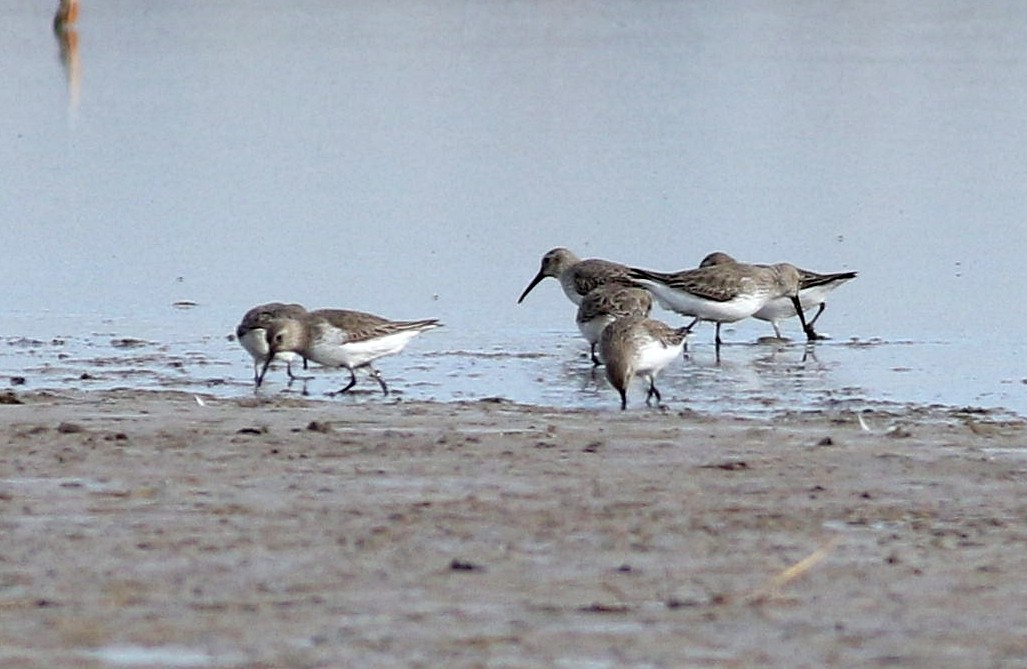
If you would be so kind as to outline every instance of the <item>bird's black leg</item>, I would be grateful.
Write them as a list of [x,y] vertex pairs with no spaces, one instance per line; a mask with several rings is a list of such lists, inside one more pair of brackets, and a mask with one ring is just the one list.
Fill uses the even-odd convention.
[[819,306],[818,311],[812,319],[808,321],[808,325],[812,328],[817,320],[820,316],[826,307],[826,303],[822,302]]
[[389,393],[388,388],[386,384],[379,371],[374,368],[369,366],[370,375],[377,380],[382,390],[383,395],[387,396]]
[[[308,381],[313,379],[315,377],[309,376],[297,376],[292,372],[291,367],[291,361],[287,361],[287,374],[290,380],[288,385],[291,387],[293,381],[299,380],[305,383]],[[303,363],[303,367],[306,371],[307,367],[307,359],[302,357]]]
[[650,402],[652,397],[656,397],[656,404],[658,408],[661,403],[662,399],[660,394],[655,385],[655,379],[650,376],[650,386],[647,395],[646,402],[647,406],[651,406]]
[[792,296],[791,299],[803,329],[806,334],[808,341],[814,341],[820,338],[814,330],[811,323],[807,323],[801,304],[797,296]]
[[[700,320],[700,317],[694,317],[693,321],[686,326],[686,330],[691,334],[692,329],[697,325]],[[687,358],[688,348],[688,343],[686,338],[683,344],[683,356]]]
[[345,387],[338,391],[330,393],[328,393],[328,396],[333,397],[336,395],[342,394],[348,391],[355,385],[356,381],[356,376],[354,370],[349,369],[350,375],[351,373],[351,378],[349,382]]

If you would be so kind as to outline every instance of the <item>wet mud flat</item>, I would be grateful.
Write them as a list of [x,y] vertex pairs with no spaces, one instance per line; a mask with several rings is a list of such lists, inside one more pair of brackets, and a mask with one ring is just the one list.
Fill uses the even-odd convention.
[[367,400],[332,402],[285,397],[232,399],[165,391],[112,390],[5,394],[0,409],[0,661],[3,667],[108,666],[268,667],[408,666],[415,667],[836,667],[869,666],[1015,667],[1027,659],[1027,424],[1017,417],[983,411],[885,404],[807,411],[756,419],[673,411],[560,410],[493,401],[444,403]]

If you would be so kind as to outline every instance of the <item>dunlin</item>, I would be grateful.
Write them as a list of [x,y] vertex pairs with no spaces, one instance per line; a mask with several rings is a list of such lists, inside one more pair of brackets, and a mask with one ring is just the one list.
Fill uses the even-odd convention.
[[[304,307],[296,303],[289,304],[274,302],[253,307],[245,314],[236,329],[236,335],[239,342],[253,359],[254,381],[257,382],[260,377],[259,369],[262,364],[270,362],[269,351],[266,336],[266,330],[269,323],[278,318],[299,317],[307,313]],[[293,375],[290,364],[301,357],[294,353],[283,351],[276,356],[286,363],[287,374],[292,379],[300,378]]]
[[615,262],[599,259],[590,259],[582,260],[566,248],[555,248],[545,254],[542,259],[540,270],[518,299],[518,303],[522,302],[535,286],[547,277],[553,277],[557,279],[567,297],[576,305],[580,305],[585,295],[597,287],[610,281],[619,280],[628,281],[628,267]]
[[787,263],[764,266],[734,262],[714,265],[672,273],[656,272],[634,268],[630,269],[630,277],[647,287],[663,307],[700,320],[716,322],[716,346],[721,346],[720,324],[738,321],[753,315],[773,299],[784,297],[793,302],[807,336],[816,337],[808,327],[798,301],[800,275],[797,268]]
[[[441,325],[436,318],[411,321],[393,321],[364,312],[333,309],[310,311],[304,315],[277,319],[268,326],[266,337],[270,352],[277,354],[285,351],[294,353],[323,366],[347,368],[351,375],[350,382],[335,395],[350,390],[356,383],[355,369],[367,368],[371,376],[377,380],[384,394],[388,395],[388,387],[378,371],[371,363],[381,357],[401,352],[414,336]],[[268,366],[267,361],[258,379],[258,386]]]
[[[814,332],[813,326],[826,307],[826,297],[836,288],[857,276],[857,272],[853,271],[822,274],[798,267],[800,278],[799,302],[804,311],[816,306],[818,311],[807,323],[808,328],[806,333],[809,338],[824,338]],[[786,297],[780,297],[770,301],[754,314],[754,318],[770,322],[777,338],[781,339],[780,321],[796,316],[797,312],[792,301]],[[734,258],[723,252],[710,253],[700,264],[700,267],[721,264],[728,264],[737,262]]]
[[648,291],[640,287],[618,282],[610,282],[602,285],[589,292],[581,301],[575,320],[581,333],[590,344],[591,358],[595,366],[603,364],[597,356],[597,346],[604,329],[616,319],[631,316],[649,317],[652,306],[652,297]]
[[647,406],[654,396],[658,405],[661,400],[661,396],[655,385],[655,377],[669,363],[682,354],[686,335],[690,332],[688,327],[672,328],[659,321],[638,316],[615,319],[603,330],[599,345],[600,355],[604,359],[607,378],[620,394],[622,410],[627,408],[627,390],[633,378],[640,377],[649,381],[646,399]]

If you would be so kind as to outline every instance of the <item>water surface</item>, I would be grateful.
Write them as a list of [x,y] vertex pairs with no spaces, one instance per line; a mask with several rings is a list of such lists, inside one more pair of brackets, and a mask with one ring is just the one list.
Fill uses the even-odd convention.
[[[2,183],[6,288],[0,313],[0,375],[25,378],[25,387],[169,386],[235,396],[251,392],[249,358],[227,336],[248,307],[271,299],[366,310],[396,318],[439,317],[447,324],[380,366],[399,397],[447,400],[497,396],[546,405],[616,407],[615,394],[592,376],[573,322],[574,309],[551,280],[516,305],[543,252],[554,246],[666,271],[690,267],[714,249],[751,261],[788,261],[822,271],[858,269],[861,276],[834,294],[819,326],[835,338],[814,348],[754,343],[771,329],[758,321],[734,327],[720,365],[713,364],[711,327],[697,331],[690,360],[668,370],[661,385],[671,406],[749,412],[873,399],[1006,407],[1027,414],[1022,325],[1027,319],[1021,268],[1027,245],[1027,61],[1027,8],[1014,2],[813,3],[435,2],[110,2],[85,2],[71,51],[54,36],[46,3],[0,3]],[[314,397],[345,382],[345,372],[309,384]],[[369,380],[353,400],[374,399]]]

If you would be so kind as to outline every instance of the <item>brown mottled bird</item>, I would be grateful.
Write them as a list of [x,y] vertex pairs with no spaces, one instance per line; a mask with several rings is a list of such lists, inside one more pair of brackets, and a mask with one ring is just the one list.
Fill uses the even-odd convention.
[[773,299],[785,297],[793,302],[804,329],[811,338],[815,336],[808,327],[798,301],[800,274],[795,266],[785,263],[768,266],[739,263],[735,262],[713,265],[671,273],[658,272],[635,268],[629,269],[630,278],[644,285],[663,307],[696,319],[716,322],[716,346],[721,345],[720,324],[735,322],[753,315]]
[[640,377],[649,381],[646,400],[647,405],[654,396],[659,404],[661,396],[655,385],[655,377],[668,364],[682,353],[689,327],[673,328],[659,321],[639,316],[630,316],[617,319],[608,325],[602,333],[599,346],[601,356],[604,361],[607,378],[620,394],[622,410],[627,408],[627,390],[633,378]]
[[[265,335],[271,356],[290,351],[322,366],[347,368],[351,376],[350,382],[335,395],[350,390],[356,382],[355,369],[366,368],[378,382],[384,395],[388,395],[388,387],[378,371],[371,364],[380,357],[401,352],[416,335],[441,325],[436,318],[410,321],[392,321],[376,315],[357,311],[334,309],[321,309],[294,317],[277,318],[269,324]],[[269,357],[258,379],[259,384],[270,362]]]
[[[816,314],[807,321],[807,336],[811,339],[821,339],[825,337],[813,332],[813,326],[826,307],[826,297],[836,288],[857,276],[857,272],[853,271],[830,273],[819,273],[804,269],[798,268],[800,276],[799,303],[804,311],[818,306]],[[779,322],[797,315],[794,303],[788,297],[780,297],[771,300],[754,314],[754,318],[770,322],[778,339],[782,338]],[[706,256],[700,264],[700,267],[723,264],[737,263],[734,258],[724,252],[715,252]]]

